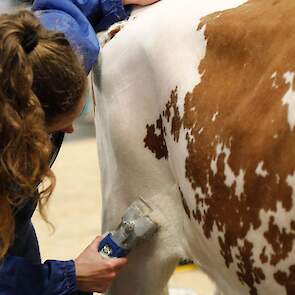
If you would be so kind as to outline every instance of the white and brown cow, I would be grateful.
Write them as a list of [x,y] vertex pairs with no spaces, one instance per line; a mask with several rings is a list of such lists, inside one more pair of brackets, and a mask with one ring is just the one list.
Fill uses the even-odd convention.
[[156,210],[153,217],[162,227],[152,240],[134,250],[129,257],[129,265],[122,272],[109,291],[111,295],[158,295],[164,293],[167,281],[179,259],[185,256],[192,257],[213,279],[225,295],[254,294],[295,295],[295,84],[295,0],[164,0],[139,11],[112,40],[103,47],[100,61],[94,71],[97,135],[101,166],[104,221],[104,231],[115,227],[127,206],[140,195]]

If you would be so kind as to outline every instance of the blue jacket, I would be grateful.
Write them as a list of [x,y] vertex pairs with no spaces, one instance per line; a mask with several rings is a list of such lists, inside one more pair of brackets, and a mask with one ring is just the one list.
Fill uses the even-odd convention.
[[[79,294],[76,281],[74,261],[67,261],[48,260],[42,265],[40,257],[38,244],[34,229],[31,220],[32,215],[36,207],[36,200],[33,199],[26,204],[22,208],[18,208],[14,213],[16,225],[15,240],[4,260],[0,264],[0,295],[54,295]],[[32,9],[46,28],[64,32],[71,44],[73,48],[83,55],[83,60],[86,72],[89,72],[97,59],[99,51],[99,46],[95,32],[105,29],[112,24],[128,17],[128,10],[123,7],[122,0],[35,0]]]
[[129,9],[123,7],[122,0],[35,0],[33,4],[33,9],[41,21],[41,22],[46,28],[64,32],[67,38],[75,50],[83,55],[85,69],[88,74],[96,61],[99,51],[99,46],[95,32],[106,29],[115,22],[122,20],[128,17]]

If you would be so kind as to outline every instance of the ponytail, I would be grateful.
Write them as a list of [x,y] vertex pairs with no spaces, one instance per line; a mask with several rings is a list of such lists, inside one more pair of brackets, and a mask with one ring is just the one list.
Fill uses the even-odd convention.
[[[13,208],[20,206],[33,197],[35,191],[39,183],[42,182],[44,189],[40,192],[39,201],[40,210],[44,217],[43,205],[51,194],[55,184],[55,178],[48,164],[51,156],[51,143],[45,125],[59,116],[71,112],[85,91],[86,77],[81,63],[62,34],[44,29],[36,17],[30,11],[21,11],[14,15],[0,15],[0,22],[0,260],[4,256],[12,241],[14,233],[14,227]],[[55,83],[54,79],[60,80]]]

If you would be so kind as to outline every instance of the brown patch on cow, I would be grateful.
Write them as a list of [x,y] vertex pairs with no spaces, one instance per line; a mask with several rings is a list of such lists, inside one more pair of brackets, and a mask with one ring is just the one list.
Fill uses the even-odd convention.
[[[154,153],[157,159],[161,159],[163,158],[168,159],[168,152],[164,136],[164,131],[163,127],[162,116],[160,116],[158,120],[157,119],[156,124],[148,125],[146,127],[147,131],[147,135],[144,139],[145,147],[147,147],[153,153]],[[156,131],[158,131],[158,134],[156,134]]]
[[287,273],[282,271],[277,271],[274,275],[275,280],[281,285],[285,287],[286,289],[287,295],[294,295],[295,293],[295,265],[293,265],[289,267],[289,272],[288,276]]
[[189,219],[191,219],[191,215],[189,207],[186,200],[180,187],[179,188],[179,189],[181,196],[183,206],[186,213]]
[[236,256],[239,261],[237,265],[239,269],[237,273],[240,280],[242,284],[247,284],[250,288],[250,294],[253,295],[257,295],[257,289],[254,287],[256,283],[258,284],[263,280],[265,280],[265,276],[261,268],[258,268],[253,266],[255,261],[251,258],[253,253],[252,251],[253,249],[253,244],[246,240],[245,239],[244,246],[239,246],[239,254]]
[[109,29],[108,33],[109,39],[112,39],[117,33],[121,31],[122,27],[118,26],[113,27],[110,31]]
[[124,21],[118,22],[114,24],[107,30],[108,40],[110,40],[114,38],[117,34],[118,33],[124,28],[127,23],[127,21],[126,20],[122,20]]
[[[197,30],[205,27],[205,36],[207,43],[206,53],[198,68],[202,81],[185,98],[183,118],[179,115],[177,89],[172,91],[163,116],[171,126],[171,134],[175,142],[179,141],[180,132],[185,132],[186,136],[188,155],[185,163],[186,177],[195,191],[196,206],[191,215],[202,227],[204,234],[208,239],[217,234],[221,254],[228,268],[233,264],[238,266],[237,277],[250,288],[250,294],[257,294],[257,285],[266,278],[262,268],[256,266],[253,252],[254,244],[259,246],[255,238],[249,239],[246,235],[251,231],[256,232],[260,239],[274,251],[267,257],[264,244],[260,258],[264,265],[273,266],[286,259],[294,248],[294,233],[286,229],[290,227],[294,232],[295,220],[285,219],[285,229],[281,230],[272,218],[263,221],[270,226],[265,233],[259,230],[262,224],[261,213],[276,212],[278,201],[287,213],[293,208],[292,188],[285,181],[295,170],[295,151],[295,133],[290,127],[288,121],[288,106],[283,104],[282,99],[291,86],[283,75],[288,72],[295,73],[295,1],[285,0],[272,2],[268,0],[250,0],[239,7],[210,15],[203,18]],[[295,266],[291,267],[289,276],[282,272],[276,273],[276,280],[287,288],[289,294],[295,294],[295,290],[291,282],[295,280]],[[264,177],[256,174],[256,169],[261,160],[267,173]],[[233,182],[228,182],[226,170],[230,169],[234,178]],[[238,194],[238,181],[243,178],[243,190]],[[216,172],[212,168],[212,163],[216,166]]]
[[287,232],[286,228],[281,229],[274,222],[274,217],[272,216],[269,221],[269,227],[268,231],[264,233],[264,236],[271,246],[273,250],[273,254],[271,255],[270,264],[274,265],[275,266],[282,260],[286,259],[289,255],[293,248],[293,241],[295,238],[295,233],[289,232]]
[[[207,42],[206,54],[199,67],[199,71],[202,75],[201,82],[192,92],[187,94],[185,100],[185,112],[183,120],[183,128],[191,131],[191,138],[187,138],[188,157],[186,161],[186,176],[195,190],[199,188],[202,193],[196,193],[196,208],[193,212],[193,216],[202,226],[206,237],[210,239],[215,225],[219,233],[220,252],[228,268],[235,260],[240,270],[237,274],[241,281],[248,285],[252,294],[258,294],[255,285],[265,279],[262,268],[255,267],[252,250],[254,241],[245,240],[250,229],[258,230],[261,225],[260,212],[276,211],[277,202],[281,202],[284,209],[288,211],[293,207],[292,190],[286,182],[287,176],[293,174],[295,167],[295,162],[288,159],[295,159],[295,133],[291,131],[287,118],[287,106],[282,104],[282,98],[289,88],[283,76],[286,72],[295,72],[295,25],[294,21],[295,1],[282,1],[274,7],[269,0],[251,0],[236,9],[231,9],[221,13],[210,15],[202,19],[199,29],[206,25],[205,35]],[[285,259],[293,248],[294,234],[284,231],[280,232],[271,219],[270,228],[265,234],[266,242],[270,244],[274,251],[269,262],[275,265],[280,261]],[[229,185],[225,184],[226,177],[225,170],[227,164],[236,178],[244,170],[244,189],[240,196],[236,195],[237,179]],[[259,161],[264,161],[264,167],[269,174],[263,178],[255,173]],[[216,163],[216,175],[212,170],[210,165],[214,159]],[[239,255],[233,257],[233,248],[240,250]],[[238,246],[238,240],[244,241],[244,248]],[[217,111],[219,115],[215,120],[211,119]],[[218,155],[215,149],[221,146],[221,151]],[[277,184],[276,174],[280,175],[280,180]],[[262,259],[266,263],[266,256],[262,254]],[[205,127],[203,133],[199,132],[201,127]],[[274,134],[279,135],[274,141]],[[275,79],[276,87],[272,87]],[[205,203],[207,210],[203,210]],[[211,189],[209,194],[208,183]]]
[[[165,140],[165,136],[167,133],[166,127],[163,124],[162,118],[166,118],[167,122],[171,124],[171,128],[170,132],[173,136],[175,141],[179,141],[179,135],[182,124],[177,103],[178,97],[177,90],[177,86],[171,93],[170,99],[167,103],[165,109],[159,117],[155,124],[149,125],[146,126],[147,130],[147,134],[144,139],[145,147],[149,148],[155,154],[157,159],[160,159],[164,157],[167,159],[168,157],[168,152]],[[156,135],[156,128],[161,134]]]
[[[295,171],[295,162],[289,160],[295,158],[295,133],[290,130],[287,119],[287,106],[282,106],[282,98],[289,88],[283,77],[286,72],[295,72],[295,26],[294,21],[295,1],[282,1],[274,7],[269,0],[253,0],[235,9],[231,9],[221,13],[210,15],[202,19],[199,29],[206,25],[205,35],[207,42],[206,55],[199,67],[199,71],[202,75],[201,83],[195,87],[192,93],[188,93],[185,99],[185,114],[183,120],[183,128],[191,130],[192,139],[188,139],[189,156],[186,161],[186,176],[194,189],[199,188],[203,194],[196,194],[196,208],[192,214],[202,226],[206,237],[210,239],[215,225],[220,235],[218,239],[222,255],[228,268],[236,259],[240,270],[237,274],[241,281],[248,285],[253,295],[257,293],[255,285],[265,279],[262,268],[255,267],[252,250],[254,241],[246,241],[246,236],[250,229],[258,230],[261,225],[260,212],[276,211],[276,203],[280,201],[287,212],[293,207],[292,190],[284,180]],[[294,237],[293,233],[282,232],[270,221],[271,227],[264,237],[274,250],[269,263],[275,264],[285,259],[293,248]],[[225,171],[227,163],[236,178],[242,168],[244,172],[244,189],[240,196],[236,194],[237,180],[229,186],[225,184],[226,176]],[[261,177],[255,174],[257,165],[262,160],[268,173],[267,177]],[[212,160],[216,160],[217,173],[213,173],[210,164]],[[245,241],[245,249],[238,246],[237,240]],[[239,256],[233,257],[233,248],[239,249]],[[215,153],[218,145],[222,147],[220,154]],[[218,111],[219,116],[213,121],[212,116]],[[280,176],[281,182],[276,182],[276,173]],[[230,153],[226,163],[226,148]],[[205,131],[199,134],[200,127],[205,127]],[[276,73],[274,88],[272,76]],[[274,134],[279,134],[278,138],[274,141]],[[206,204],[207,211],[200,210]],[[212,188],[209,196],[208,184]],[[284,25],[282,26],[282,15],[284,15]],[[262,255],[265,264],[268,259]]]
[[268,262],[268,257],[265,252],[266,252],[266,246],[265,246],[262,251],[260,255],[260,261],[264,264]]
[[[179,116],[177,88],[172,91],[170,98],[162,115],[171,126],[170,132],[175,142],[179,141],[180,132],[186,132],[188,156],[185,164],[186,176],[195,192],[196,207],[189,216],[195,218],[202,227],[204,234],[208,239],[212,237],[214,226],[217,230],[220,252],[228,268],[234,262],[238,267],[237,277],[250,288],[250,294],[257,294],[256,285],[266,278],[262,269],[255,266],[253,251],[255,240],[251,241],[246,237],[250,229],[262,235],[274,251],[268,258],[264,247],[260,255],[261,263],[275,265],[287,258],[294,247],[294,234],[284,230],[280,231],[273,219],[269,219],[269,229],[264,233],[259,233],[259,229],[262,224],[260,212],[276,212],[277,203],[281,202],[283,208],[288,212],[293,208],[292,190],[286,181],[288,175],[292,175],[295,170],[295,161],[289,161],[295,158],[295,135],[288,123],[288,106],[282,104],[282,98],[290,88],[284,77],[285,72],[295,73],[295,1],[287,0],[274,2],[267,0],[251,0],[240,7],[204,17],[198,29],[206,25],[205,36],[207,43],[206,54],[198,69],[202,75],[200,83],[185,97],[184,116]],[[256,174],[257,165],[262,161],[267,174],[263,177]],[[224,172],[229,168],[235,178],[230,184],[226,183],[228,175]],[[243,190],[238,194],[238,177],[243,178]],[[287,285],[287,276],[283,281],[280,273],[281,282]],[[216,172],[211,167],[213,161],[216,165]],[[286,227],[295,225],[292,219]],[[185,211],[190,210],[184,202]]]
[[178,142],[179,138],[179,135],[182,124],[182,120],[180,116],[179,109],[177,105],[178,97],[177,90],[177,86],[176,89],[171,92],[170,99],[167,103],[166,106],[165,110],[163,114],[169,124],[171,118],[171,131],[170,131],[174,138],[174,141]]

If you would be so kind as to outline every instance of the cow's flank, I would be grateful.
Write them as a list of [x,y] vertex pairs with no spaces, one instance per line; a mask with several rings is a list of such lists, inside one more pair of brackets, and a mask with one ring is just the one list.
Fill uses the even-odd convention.
[[[185,98],[183,116],[178,111],[177,87],[171,91],[171,96],[155,125],[147,126],[148,134],[145,143],[159,158],[166,155],[166,147],[161,138],[155,146],[155,141],[149,140],[157,127],[160,133],[155,139],[163,136],[165,127],[177,145],[180,132],[185,132],[186,136],[188,154],[185,165],[186,177],[195,193],[195,208],[190,208],[182,194],[184,207],[188,217],[193,218],[200,224],[207,239],[212,237],[213,227],[217,227],[220,252],[228,269],[234,264],[239,281],[248,286],[251,294],[257,294],[257,285],[264,280],[266,275],[261,265],[272,269],[273,277],[279,284],[285,286],[287,294],[295,294],[295,265],[289,264],[289,272],[281,271],[280,267],[294,250],[295,228],[294,203],[295,153],[295,105],[293,88],[295,68],[295,2],[287,0],[276,1],[264,0],[252,0],[237,8],[215,13],[203,18],[197,30],[205,29],[207,44],[206,54],[198,69],[202,76],[201,81]],[[252,234],[253,230],[260,233],[260,241],[255,241]],[[258,255],[254,257],[254,248],[259,251]],[[280,219],[283,214],[285,223],[280,223]]]

